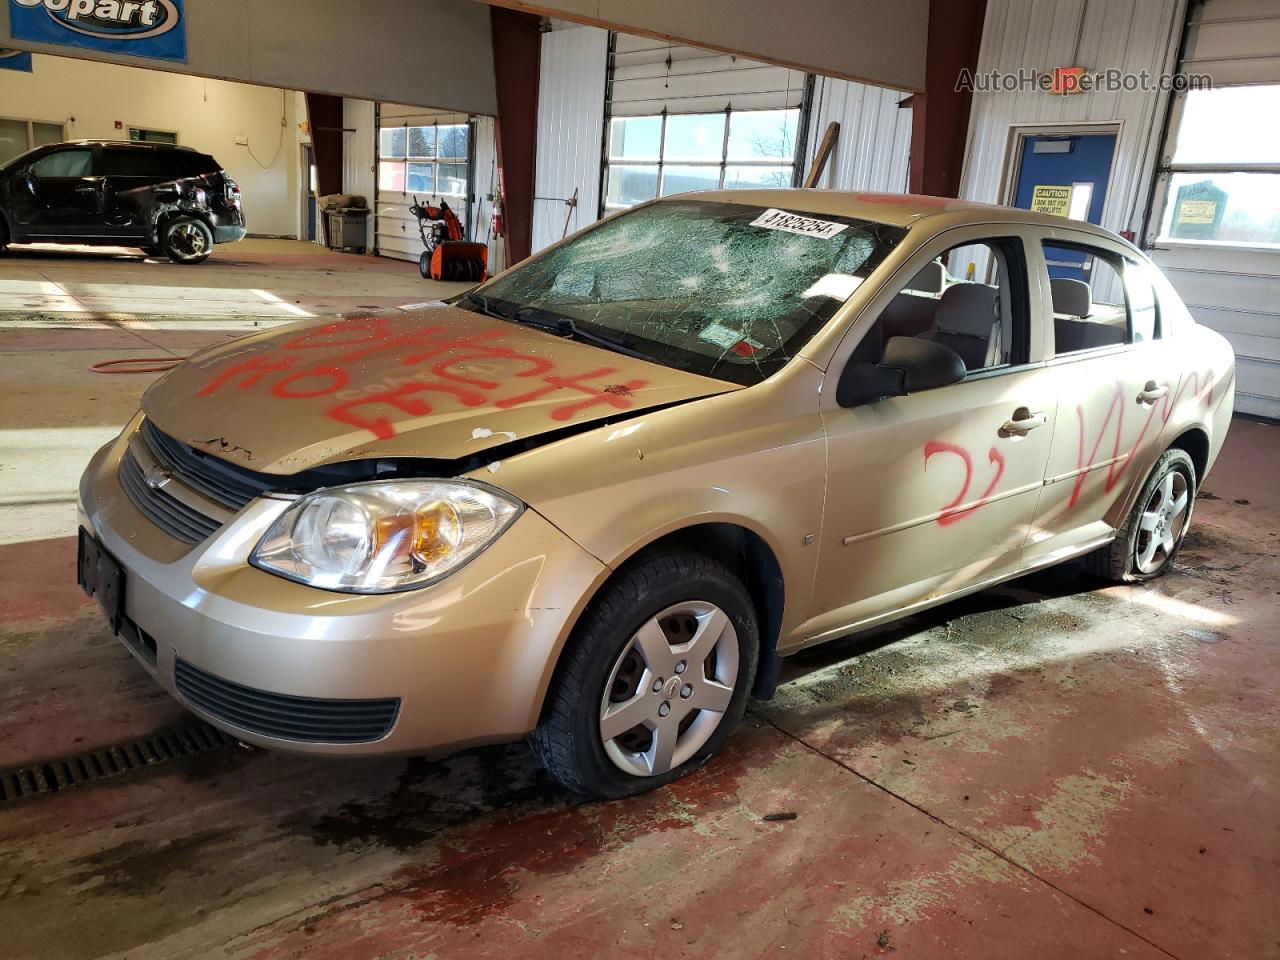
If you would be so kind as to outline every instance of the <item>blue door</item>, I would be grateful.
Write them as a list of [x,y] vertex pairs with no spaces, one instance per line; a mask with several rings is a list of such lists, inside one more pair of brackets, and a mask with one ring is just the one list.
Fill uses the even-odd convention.
[[[1047,135],[1024,136],[1014,206],[1100,224],[1116,141],[1115,133],[1099,134]],[[1049,265],[1050,276],[1089,281],[1089,264],[1084,254],[1056,249]]]

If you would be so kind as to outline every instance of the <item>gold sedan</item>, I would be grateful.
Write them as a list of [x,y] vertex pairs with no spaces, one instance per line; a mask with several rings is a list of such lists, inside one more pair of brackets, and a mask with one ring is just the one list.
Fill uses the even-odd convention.
[[1018,210],[923,197],[802,191],[737,191],[683,195],[636,207],[585,230],[444,306],[298,324],[204,351],[149,389],[137,417],[91,460],[82,482],[79,577],[142,666],[194,712],[242,740],[275,749],[354,755],[436,753],[528,737],[552,773],[571,789],[598,797],[631,794],[677,778],[716,753],[741,717],[748,697],[771,695],[782,656],[1074,557],[1114,581],[1152,578],[1169,570],[1189,524],[1196,491],[1220,450],[1233,408],[1234,357],[1222,337],[1196,324],[1162,274],[1135,247],[1096,227]]

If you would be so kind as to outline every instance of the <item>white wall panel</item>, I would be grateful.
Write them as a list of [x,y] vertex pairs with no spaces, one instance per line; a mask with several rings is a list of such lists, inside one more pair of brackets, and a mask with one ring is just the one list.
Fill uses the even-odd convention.
[[[977,73],[995,70],[1011,74],[1026,68],[1049,70],[1056,66],[1084,65],[1094,71],[1112,68],[1158,75],[1172,69],[1183,22],[1184,0],[988,0]],[[1155,92],[1088,92],[1065,97],[1034,91],[973,93],[969,140],[961,190],[962,197],[983,202],[1005,202],[1004,178],[1012,128],[1021,125],[1072,124],[1113,121],[1121,124],[1102,224],[1113,231],[1140,230],[1158,149],[1167,95]]]
[[[371,209],[375,202],[376,185],[375,180],[376,148],[375,106],[372,101],[344,98],[343,105],[344,148],[343,153],[343,193],[364,196]],[[367,219],[366,251],[373,249],[374,218],[372,213]]]
[[897,106],[907,95],[900,91],[849,81],[819,77],[815,81],[802,176],[807,176],[828,124],[834,120],[841,125],[836,145],[817,186],[826,189],[905,193],[908,186],[912,110]]
[[[570,234],[598,219],[608,32],[594,27],[577,27],[544,33],[542,40],[532,248],[535,252],[562,238],[567,217]],[[578,190],[578,204],[571,211],[565,201]]]

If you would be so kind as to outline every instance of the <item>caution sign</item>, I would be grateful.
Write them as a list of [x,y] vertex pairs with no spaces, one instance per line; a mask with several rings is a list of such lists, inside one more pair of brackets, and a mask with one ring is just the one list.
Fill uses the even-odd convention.
[[1030,209],[1034,211],[1054,216],[1066,217],[1069,210],[1072,190],[1071,186],[1060,186],[1036,185],[1033,190]]
[[1214,224],[1217,214],[1217,202],[1212,200],[1184,200],[1178,205],[1177,222],[1181,224]]

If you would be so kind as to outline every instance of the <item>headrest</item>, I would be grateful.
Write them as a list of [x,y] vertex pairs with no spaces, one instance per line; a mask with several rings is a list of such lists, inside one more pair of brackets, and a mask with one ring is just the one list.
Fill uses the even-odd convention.
[[990,337],[995,318],[998,290],[994,287],[977,283],[957,283],[948,286],[939,301],[935,321],[936,330],[951,333],[986,338]]
[[1055,314],[1077,317],[1089,317],[1092,311],[1091,288],[1086,282],[1068,278],[1051,278],[1050,283],[1051,289],[1052,309]]
[[940,262],[935,260],[930,262],[918,272],[911,282],[907,284],[905,289],[927,293],[936,293],[941,292],[945,284],[946,271]]

